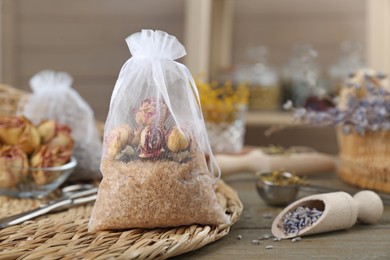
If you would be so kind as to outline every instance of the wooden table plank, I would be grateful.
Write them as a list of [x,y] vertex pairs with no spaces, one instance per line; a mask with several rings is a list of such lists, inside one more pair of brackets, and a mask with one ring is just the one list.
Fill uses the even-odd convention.
[[[284,240],[277,242],[271,240],[262,240],[259,245],[252,244],[251,241],[257,239],[265,234],[271,234],[271,226],[273,219],[283,208],[267,206],[257,194],[254,183],[255,177],[251,174],[241,174],[227,177],[225,181],[237,191],[244,205],[244,212],[239,221],[233,227],[230,233],[224,238],[198,250],[176,257],[176,259],[286,259],[307,259],[311,258],[330,259],[390,259],[390,206],[386,205],[384,214],[380,222],[376,225],[367,225],[357,224],[350,229],[303,237],[301,241],[294,243],[290,240]],[[314,185],[318,185],[351,191],[358,191],[358,189],[347,185],[340,181],[335,174],[327,174],[314,177],[309,180]],[[310,195],[309,193],[300,192],[299,197]],[[274,247],[271,249],[265,249],[270,245]],[[243,236],[241,240],[237,238],[239,235]]]

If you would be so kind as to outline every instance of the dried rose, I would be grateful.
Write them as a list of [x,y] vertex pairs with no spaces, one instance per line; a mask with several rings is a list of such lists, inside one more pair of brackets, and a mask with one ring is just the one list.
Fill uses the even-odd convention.
[[68,150],[72,151],[74,145],[74,141],[70,135],[63,133],[58,133],[57,136],[56,136],[46,144],[50,147],[61,147],[67,150]]
[[140,108],[136,113],[136,121],[138,125],[142,126],[146,126],[165,122],[166,119],[168,115],[168,109],[166,103],[161,99],[153,98],[149,98],[144,100],[141,102]]
[[23,177],[28,175],[28,159],[26,154],[23,150],[16,146],[5,146],[0,149],[0,187],[5,188],[12,188],[16,186]]
[[105,153],[107,157],[112,159],[115,158],[126,145],[131,144],[134,138],[134,134],[132,130],[127,124],[124,124],[114,129],[106,136],[105,141],[105,146],[106,148]]
[[163,151],[164,139],[164,130],[156,125],[152,125],[154,126],[146,126],[141,133],[140,144],[141,153],[140,153],[139,157],[142,158],[150,158],[155,157],[161,154],[164,150]]
[[[42,168],[59,166],[63,165],[69,161],[71,157],[72,151],[61,147],[51,147],[47,145],[42,145],[32,156],[30,161],[31,167],[36,168]],[[48,183],[52,181],[58,177],[59,172],[50,172],[43,170],[37,170],[32,171],[32,175],[36,183],[40,185]]]
[[37,127],[37,129],[41,137],[42,143],[45,143],[52,139],[55,135],[56,129],[56,122],[53,120],[43,120]]
[[173,127],[169,132],[166,138],[166,143],[169,150],[176,153],[177,152],[187,149],[189,145],[189,139],[185,136],[183,132],[176,127]]
[[42,142],[43,144],[47,144],[51,147],[54,147],[58,146],[63,147],[69,150],[72,150],[74,145],[74,141],[71,136],[71,131],[70,127],[66,126],[67,125],[60,124],[53,120],[44,120],[46,121],[42,121],[38,126],[37,129],[41,137]]
[[15,145],[21,148],[25,153],[29,154],[33,152],[40,144],[40,138],[39,134],[37,130],[30,121],[23,117],[8,116],[0,117],[0,139],[2,143],[9,145]]

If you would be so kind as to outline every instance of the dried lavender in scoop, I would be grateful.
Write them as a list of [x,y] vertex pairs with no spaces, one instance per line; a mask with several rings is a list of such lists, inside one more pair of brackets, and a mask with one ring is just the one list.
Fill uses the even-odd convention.
[[314,208],[311,209],[307,207],[300,206],[294,210],[286,214],[283,219],[283,229],[286,235],[287,234],[294,234],[298,235],[300,230],[304,229],[304,228],[312,225],[322,216],[323,212]]

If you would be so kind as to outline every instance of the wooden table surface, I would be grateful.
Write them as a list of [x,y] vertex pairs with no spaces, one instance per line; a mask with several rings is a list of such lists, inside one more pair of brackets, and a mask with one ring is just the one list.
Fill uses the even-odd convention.
[[[244,205],[244,210],[240,219],[232,228],[229,234],[220,240],[195,251],[176,257],[175,259],[276,259],[310,259],[314,258],[323,259],[390,259],[390,206],[386,205],[383,217],[377,225],[369,225],[357,224],[350,229],[303,237],[301,241],[294,243],[290,240],[283,240],[275,243],[272,239],[260,241],[260,245],[251,244],[252,240],[257,239],[265,234],[272,234],[270,229],[274,218],[283,208],[267,206],[257,194],[254,182],[255,178],[253,174],[246,173],[228,177],[224,181],[237,191]],[[311,184],[355,192],[357,189],[343,183],[338,179],[336,174],[325,174],[309,178]],[[299,197],[307,196],[312,194],[300,191]],[[271,249],[265,249],[270,245],[274,247]],[[237,239],[240,234],[241,240]]]

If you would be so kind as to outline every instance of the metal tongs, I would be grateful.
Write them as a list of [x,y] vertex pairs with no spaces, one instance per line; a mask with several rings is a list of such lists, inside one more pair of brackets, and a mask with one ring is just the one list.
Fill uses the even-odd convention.
[[49,213],[61,211],[69,208],[91,202],[96,200],[98,188],[92,185],[86,184],[78,184],[74,185],[68,186],[62,189],[62,196],[58,199],[51,201],[46,204],[43,204],[39,207],[30,211],[24,212],[11,216],[0,219],[0,228],[4,228],[10,226],[19,224],[23,222]]

